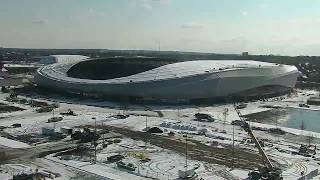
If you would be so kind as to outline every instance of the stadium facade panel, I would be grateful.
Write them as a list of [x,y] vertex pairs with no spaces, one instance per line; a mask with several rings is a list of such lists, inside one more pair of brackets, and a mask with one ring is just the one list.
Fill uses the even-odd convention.
[[[266,86],[274,86],[286,88],[294,88],[299,72],[295,66],[286,65],[246,60],[203,60],[179,62],[165,65],[138,73],[127,76],[108,79],[96,79],[76,78],[68,75],[68,71],[79,63],[85,63],[92,60],[86,59],[82,60],[55,63],[38,69],[35,79],[39,86],[62,91],[74,93],[106,96],[147,98],[158,99],[184,99],[188,100],[195,99],[204,99],[230,96],[253,89]],[[80,73],[84,73],[84,69],[79,69]],[[117,71],[122,71],[122,69],[117,69]]]

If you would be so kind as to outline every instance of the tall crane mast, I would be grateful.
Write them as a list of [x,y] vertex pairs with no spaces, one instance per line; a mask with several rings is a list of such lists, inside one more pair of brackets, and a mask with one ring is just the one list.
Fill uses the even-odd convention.
[[234,102],[234,107],[240,119],[243,123],[243,127],[244,129],[248,134],[251,138],[255,145],[258,149],[259,153],[262,157],[262,159],[267,171],[265,172],[259,173],[262,174],[266,174],[270,177],[267,179],[282,179],[281,172],[282,171],[280,171],[274,167],[261,145],[255,136],[249,124],[243,117],[240,111],[237,107],[235,103]]
[[234,106],[236,111],[240,119],[243,123],[243,127],[244,129],[248,134],[258,149],[259,153],[262,157],[262,159],[264,163],[268,169],[272,170],[274,167],[265,152],[261,145],[255,136],[249,124],[249,123],[244,120],[240,111],[236,106],[235,104]]

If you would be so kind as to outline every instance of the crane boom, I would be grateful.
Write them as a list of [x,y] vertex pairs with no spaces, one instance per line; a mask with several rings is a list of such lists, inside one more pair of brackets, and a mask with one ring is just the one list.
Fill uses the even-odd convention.
[[239,109],[238,110],[235,103],[234,106],[234,107],[240,119],[244,124],[244,129],[249,135],[255,144],[258,149],[259,153],[262,157],[262,159],[268,170],[273,170],[274,168],[274,167],[265,152],[261,145],[255,136],[250,126],[242,117],[242,115]]

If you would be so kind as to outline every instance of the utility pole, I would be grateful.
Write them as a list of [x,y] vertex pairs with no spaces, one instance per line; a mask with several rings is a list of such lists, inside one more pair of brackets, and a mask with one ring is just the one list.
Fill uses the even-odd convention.
[[147,127],[148,129],[147,118],[147,114],[145,117],[145,122],[146,128],[145,126],[146,132],[148,130]]
[[186,139],[185,140],[186,147],[185,148],[185,157],[186,155],[185,160],[185,173],[187,173],[188,164],[187,160],[188,152],[188,143],[187,145],[188,138],[186,133],[185,135]]
[[97,143],[96,139],[97,135],[96,126],[96,118],[95,117],[91,118],[94,119],[95,123],[94,124],[94,164],[96,164],[97,158]]
[[228,108],[224,108],[223,115],[223,125],[225,126],[228,113]]
[[145,126],[146,132],[145,130],[146,135],[145,148],[145,153],[147,153],[147,149],[149,137],[148,130],[147,117],[146,115],[145,119],[145,123],[146,127]]
[[103,122],[101,122],[101,126],[103,130],[103,149],[105,145],[105,133],[104,126]]
[[303,132],[305,128],[304,120],[302,119],[300,127],[301,131],[301,137],[303,134]]
[[233,133],[232,142],[233,140],[232,149],[232,163],[234,169],[234,164],[235,150],[235,143],[234,139],[235,135],[234,131],[235,129],[234,128],[234,124],[232,125],[233,127]]
[[[278,135],[276,135],[276,141],[278,148],[280,145],[280,136]],[[276,118],[276,129],[278,129],[278,118]]]
[[310,146],[314,138],[312,133],[311,133],[307,136],[308,142],[309,147]]

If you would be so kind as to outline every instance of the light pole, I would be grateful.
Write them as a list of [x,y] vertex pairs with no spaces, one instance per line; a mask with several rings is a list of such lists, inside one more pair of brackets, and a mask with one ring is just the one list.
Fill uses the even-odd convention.
[[94,164],[96,164],[97,158],[97,151],[96,153],[97,149],[97,144],[96,139],[97,135],[96,126],[96,118],[94,117],[91,118],[95,121],[94,126]]

